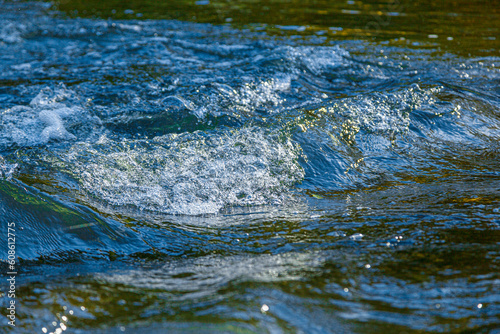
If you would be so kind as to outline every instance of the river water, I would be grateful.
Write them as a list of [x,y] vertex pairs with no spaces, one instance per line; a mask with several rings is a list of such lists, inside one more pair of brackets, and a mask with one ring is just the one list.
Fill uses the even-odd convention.
[[285,1],[227,3],[223,1],[183,1],[160,5],[149,2],[63,1],[55,6],[49,3],[0,1],[0,215],[2,246],[1,314],[8,315],[8,223],[16,223],[16,328],[11,328],[5,316],[0,325],[1,333],[167,333],[341,333],[500,332],[500,73],[498,9],[494,2],[443,2],[442,8],[427,2],[399,3],[349,1],[332,3]]

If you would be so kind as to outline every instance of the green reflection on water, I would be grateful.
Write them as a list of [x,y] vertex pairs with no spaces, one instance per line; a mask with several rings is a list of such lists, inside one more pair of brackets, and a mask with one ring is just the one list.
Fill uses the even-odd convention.
[[399,1],[367,0],[363,1],[289,0],[248,0],[232,1],[226,0],[194,1],[112,0],[105,1],[91,0],[59,0],[54,7],[72,16],[123,19],[171,19],[218,24],[230,24],[239,28],[249,26],[258,29],[262,28],[273,34],[316,35],[327,39],[346,39],[361,38],[376,41],[388,41],[392,44],[414,47],[429,47],[464,55],[489,55],[498,53],[500,29],[500,6],[493,1],[476,0],[470,1],[461,0],[435,1],[428,0],[412,1]]

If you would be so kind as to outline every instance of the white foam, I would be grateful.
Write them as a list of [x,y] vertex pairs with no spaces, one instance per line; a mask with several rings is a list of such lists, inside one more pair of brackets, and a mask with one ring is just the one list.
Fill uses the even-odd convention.
[[213,133],[194,132],[177,135],[172,134],[156,138],[152,141],[142,140],[122,140],[116,141],[103,136],[96,144],[78,143],[60,157],[66,164],[65,168],[79,180],[82,190],[96,201],[116,206],[135,207],[141,209],[164,213],[193,215],[215,213],[226,206],[279,203],[286,198],[290,188],[304,178],[304,172],[298,163],[299,148],[290,142],[256,128],[244,128],[237,130],[223,130]]
[[78,137],[68,131],[66,127],[81,123],[100,122],[97,118],[90,115],[88,111],[76,104],[77,98],[74,93],[63,86],[60,86],[53,90],[48,88],[44,89],[30,102],[30,106],[15,106],[1,112],[0,117],[0,145],[7,146],[15,144],[19,146],[32,146],[43,145],[53,141],[61,141],[74,140]]
[[14,173],[18,166],[18,164],[10,164],[6,162],[5,162],[4,158],[0,156],[0,179],[7,179],[7,180],[11,179]]
[[[278,106],[284,101],[279,94],[290,89],[291,81],[291,76],[287,75],[281,75],[265,81],[260,82],[256,85],[252,84],[247,84],[237,90],[234,94],[230,96],[237,107],[239,111],[245,111],[250,112],[258,108],[267,107],[274,107]],[[272,112],[271,108],[267,111]]]
[[14,44],[23,42],[22,34],[26,32],[26,25],[19,23],[12,22],[6,21],[0,21],[0,41],[10,44]]
[[325,72],[341,66],[345,66],[350,64],[350,61],[346,58],[350,57],[349,52],[337,46],[333,47],[322,47],[314,46],[316,47],[303,46],[301,47],[285,47],[287,58],[294,62],[299,70],[301,67],[305,67],[317,76]]

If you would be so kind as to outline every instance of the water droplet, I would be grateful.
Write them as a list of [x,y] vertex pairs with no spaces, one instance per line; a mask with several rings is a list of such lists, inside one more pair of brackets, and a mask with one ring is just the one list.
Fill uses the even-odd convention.
[[265,304],[263,304],[261,308],[261,312],[264,313],[268,311],[269,311],[269,306]]

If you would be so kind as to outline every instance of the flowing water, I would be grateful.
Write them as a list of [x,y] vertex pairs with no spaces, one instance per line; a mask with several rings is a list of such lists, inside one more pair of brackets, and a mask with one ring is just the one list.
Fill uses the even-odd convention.
[[443,8],[429,2],[348,2],[248,1],[110,2],[68,1],[57,3],[0,1],[0,132],[1,314],[9,315],[8,225],[15,222],[16,328],[4,316],[0,326],[1,333],[207,333],[380,333],[461,332],[500,333],[500,102],[499,11],[494,1],[443,2]]

